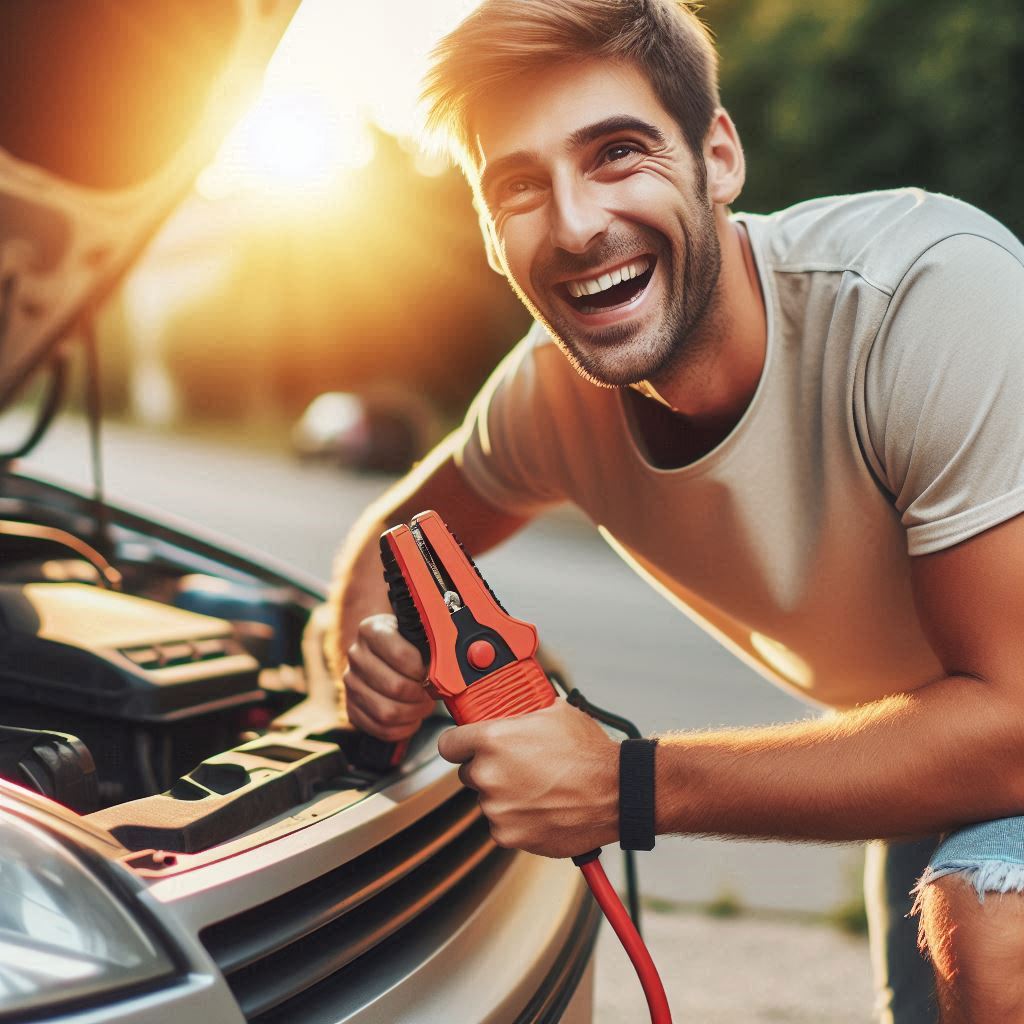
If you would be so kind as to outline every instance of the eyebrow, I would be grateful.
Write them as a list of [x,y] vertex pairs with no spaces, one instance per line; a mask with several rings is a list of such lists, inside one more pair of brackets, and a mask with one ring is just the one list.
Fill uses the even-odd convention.
[[567,140],[569,149],[575,149],[588,145],[606,135],[625,131],[642,134],[659,144],[664,144],[666,140],[664,133],[657,127],[639,118],[629,115],[615,115],[576,130],[570,134]]
[[[577,129],[566,138],[566,148],[572,150],[585,147],[605,136],[621,132],[633,132],[644,135],[660,146],[666,142],[666,136],[659,128],[639,118],[629,115],[614,115]],[[485,196],[497,177],[518,166],[540,162],[541,158],[539,152],[527,150],[518,150],[487,164],[480,176],[480,188]]]

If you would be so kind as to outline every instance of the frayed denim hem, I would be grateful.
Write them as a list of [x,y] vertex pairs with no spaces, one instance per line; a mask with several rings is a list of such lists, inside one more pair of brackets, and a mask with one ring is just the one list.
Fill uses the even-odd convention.
[[1024,865],[1005,861],[985,861],[981,863],[968,861],[952,861],[933,866],[929,865],[910,894],[915,897],[911,915],[917,914],[920,908],[922,891],[927,885],[939,878],[952,874],[957,874],[974,887],[980,903],[984,903],[986,893],[1024,893]]
[[925,871],[912,892],[915,899],[912,914],[919,910],[923,888],[938,878],[955,873],[973,886],[980,902],[984,903],[986,893],[1024,893],[1024,815],[971,824],[944,836],[935,850]]

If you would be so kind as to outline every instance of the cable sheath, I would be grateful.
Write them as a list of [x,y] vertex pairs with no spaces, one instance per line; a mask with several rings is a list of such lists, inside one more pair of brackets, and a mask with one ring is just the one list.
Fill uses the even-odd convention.
[[619,898],[610,883],[599,860],[595,859],[579,866],[594,896],[634,966],[647,1000],[652,1024],[671,1024],[671,1015],[664,988],[651,956]]

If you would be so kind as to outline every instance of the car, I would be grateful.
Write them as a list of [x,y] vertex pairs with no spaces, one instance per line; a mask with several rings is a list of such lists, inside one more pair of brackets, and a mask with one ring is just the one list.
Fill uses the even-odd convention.
[[440,420],[426,399],[400,387],[380,386],[363,394],[344,392],[322,392],[307,407],[292,429],[292,446],[299,458],[330,460],[346,468],[370,472],[393,473],[405,472],[441,439]]
[[340,721],[321,643],[326,616],[323,584],[269,559],[235,552],[196,526],[170,523],[118,501],[24,471],[18,461],[46,431],[66,393],[68,353],[78,341],[85,347],[90,420],[98,437],[97,365],[89,323],[213,152],[289,22],[293,0],[112,5],[106,0],[78,0],[75,5],[0,4],[0,82],[9,101],[0,110],[0,409],[8,409],[32,382],[46,379],[29,433],[3,453],[0,508],[0,1020],[90,1024],[330,1022],[424,1024],[433,1021],[585,1024],[592,1016],[593,951],[599,911],[572,865],[496,847],[474,797],[436,752],[436,735],[451,722],[440,715],[428,719],[397,768],[368,760],[360,736]]

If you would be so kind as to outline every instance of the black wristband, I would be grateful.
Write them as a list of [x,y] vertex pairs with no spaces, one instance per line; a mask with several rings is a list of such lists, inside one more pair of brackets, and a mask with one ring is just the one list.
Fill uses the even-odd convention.
[[652,850],[655,844],[655,783],[654,770],[655,750],[658,739],[627,739],[620,744],[619,771],[619,812],[620,846],[623,850]]

